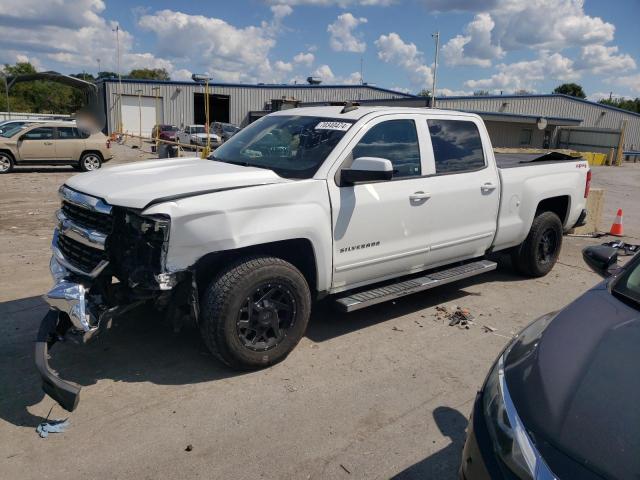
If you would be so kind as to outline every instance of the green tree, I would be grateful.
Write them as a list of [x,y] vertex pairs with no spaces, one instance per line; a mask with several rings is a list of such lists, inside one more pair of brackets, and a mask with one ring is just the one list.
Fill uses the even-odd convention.
[[574,83],[565,83],[560,85],[554,89],[553,93],[569,95],[574,97],[586,99],[586,95],[581,85]]
[[119,75],[115,72],[107,71],[101,71],[97,73],[97,79],[113,78],[117,78],[118,76]]
[[473,92],[473,96],[486,96],[490,95],[490,92],[487,90],[478,90]]
[[170,80],[170,77],[166,69],[162,68],[151,69],[145,68],[140,69],[133,69],[125,78],[137,79],[158,80]]
[[620,98],[602,99],[598,102],[601,104],[607,105],[631,111],[631,112],[640,113],[640,98],[628,99],[621,97]]
[[431,93],[430,90],[426,89],[421,89],[417,94],[417,96],[424,97],[431,97]]

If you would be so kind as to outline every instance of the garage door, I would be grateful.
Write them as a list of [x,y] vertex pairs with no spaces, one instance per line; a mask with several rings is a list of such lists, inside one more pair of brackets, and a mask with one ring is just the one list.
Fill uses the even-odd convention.
[[123,131],[131,134],[138,135],[141,129],[142,136],[150,137],[153,126],[157,123],[162,123],[162,115],[156,120],[156,101],[160,112],[162,112],[162,99],[157,99],[154,97],[141,97],[140,106],[139,105],[138,96],[122,95],[122,117]]

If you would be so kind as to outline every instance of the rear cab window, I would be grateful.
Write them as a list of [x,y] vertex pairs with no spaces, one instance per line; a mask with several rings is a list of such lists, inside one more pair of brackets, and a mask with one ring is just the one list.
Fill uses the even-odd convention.
[[485,168],[486,164],[481,136],[477,126],[474,122],[466,120],[434,119],[428,119],[427,124],[433,150],[436,175],[458,173],[479,170]]

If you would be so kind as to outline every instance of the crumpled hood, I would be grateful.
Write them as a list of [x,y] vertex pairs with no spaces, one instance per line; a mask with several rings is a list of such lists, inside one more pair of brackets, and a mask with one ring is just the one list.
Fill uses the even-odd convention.
[[155,200],[163,198],[220,189],[286,182],[290,180],[280,177],[270,170],[234,165],[215,161],[196,158],[178,158],[141,161],[112,167],[104,167],[98,170],[76,175],[67,180],[66,185],[77,191],[101,198],[112,205],[136,208],[143,208]]
[[564,479],[562,474],[554,469],[554,451],[561,451],[584,466],[606,477],[622,479],[640,478],[640,375],[640,312],[619,300],[601,284],[574,301],[554,318],[535,343],[535,348],[523,357],[518,353],[518,341],[514,345],[505,364],[507,385],[517,411],[527,429],[533,433],[538,447],[556,475]]

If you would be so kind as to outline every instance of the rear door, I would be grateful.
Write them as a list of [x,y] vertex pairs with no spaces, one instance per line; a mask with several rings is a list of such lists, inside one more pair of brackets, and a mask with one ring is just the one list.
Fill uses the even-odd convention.
[[54,139],[54,127],[37,127],[25,132],[20,138],[18,142],[18,148],[20,160],[28,161],[41,160],[55,160],[56,158]]
[[429,225],[429,245],[428,262],[430,267],[484,255],[485,251],[491,246],[496,232],[500,192],[498,171],[492,159],[491,144],[487,133],[479,118],[450,115],[451,116],[423,117],[421,125],[429,139],[428,156],[430,175],[424,187],[429,196],[428,205],[428,214],[425,220]]
[[68,126],[63,127],[57,127],[57,136],[55,143],[56,158],[60,160],[79,160],[80,155],[84,142],[79,133],[77,127]]

